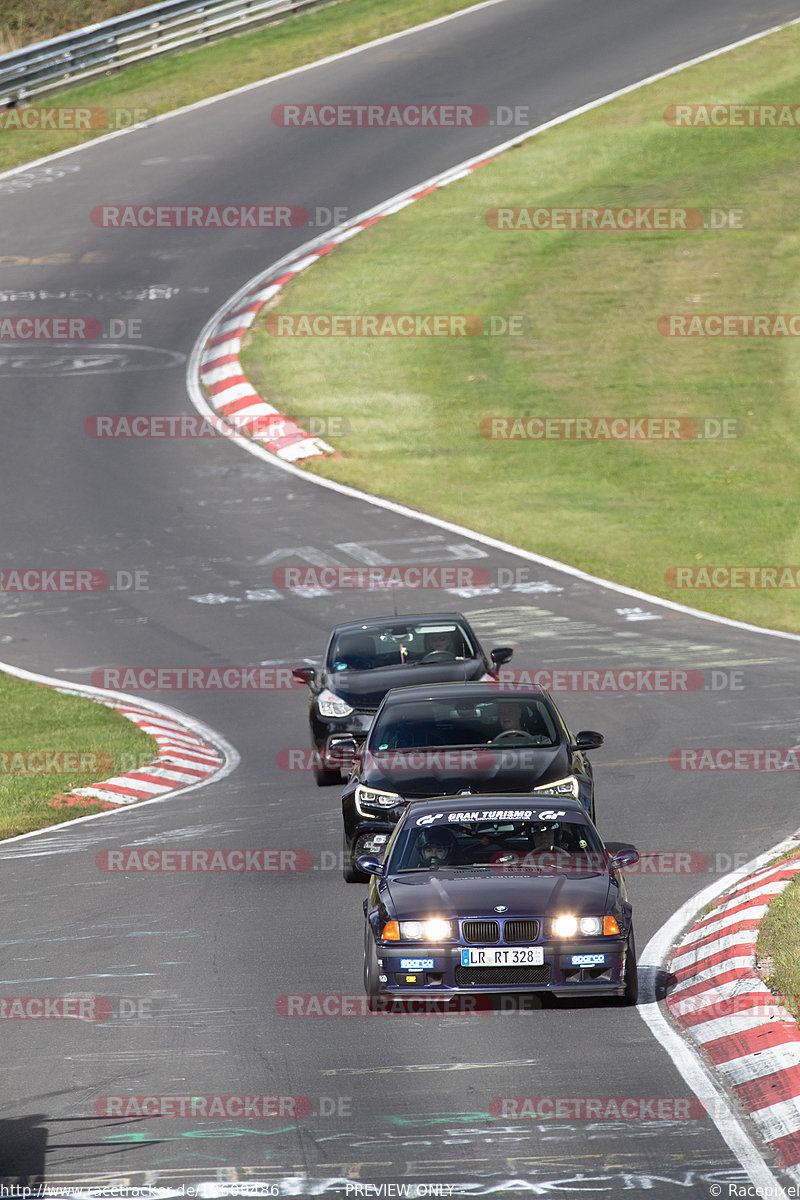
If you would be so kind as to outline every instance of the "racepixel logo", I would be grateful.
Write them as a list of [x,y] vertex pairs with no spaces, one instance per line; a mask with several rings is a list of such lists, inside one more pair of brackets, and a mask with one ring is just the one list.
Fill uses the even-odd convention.
[[275,1009],[278,1015],[288,1017],[340,1017],[411,1016],[484,1015],[493,1010],[492,997],[484,995],[445,997],[426,996],[398,998],[388,995],[369,997],[363,994],[354,995],[334,994],[284,994],[276,1000]]
[[400,338],[433,337],[522,336],[524,318],[520,315],[507,316],[495,315],[484,317],[460,314],[271,314],[264,320],[264,330],[273,337],[396,337]]
[[91,225],[105,229],[204,229],[215,230],[226,229],[297,228],[309,225],[309,213],[305,208],[293,205],[226,205],[123,204],[94,206],[90,214]]
[[418,129],[441,128],[471,128],[485,126],[529,126],[529,105],[495,106],[492,110],[481,104],[443,104],[411,102],[407,103],[309,103],[276,105],[271,112],[272,124],[284,128],[370,128],[409,128]]
[[0,592],[13,593],[76,593],[106,591],[147,590],[147,571],[117,571],[113,577],[103,570],[84,569],[0,568]]
[[668,763],[673,770],[690,771],[714,770],[719,771],[787,771],[800,770],[800,747],[777,748],[716,747],[694,748],[681,747],[671,751],[668,757]]
[[766,128],[797,127],[800,123],[800,107],[795,103],[765,104],[696,104],[672,104],[663,110],[663,119],[666,124],[674,127],[695,128],[721,128],[725,127],[748,128]]
[[486,568],[480,567],[429,564],[425,565],[321,566],[287,566],[276,568],[271,577],[275,588],[294,590],[314,589],[320,592],[351,589],[372,591],[395,588],[404,589],[437,589],[482,587],[491,583],[491,574]]
[[0,130],[54,130],[85,131],[127,128],[149,119],[150,111],[145,108],[56,107],[18,106],[0,111]]
[[706,672],[694,669],[628,667],[624,668],[541,668],[523,669],[501,668],[494,679],[487,680],[487,687],[499,691],[509,691],[528,687],[533,688],[540,687],[553,692],[659,693],[682,693],[725,690],[743,690],[743,671],[714,668]]
[[711,338],[728,337],[800,337],[800,314],[664,314],[657,319],[657,329],[662,336],[678,338],[707,337]]
[[294,678],[290,668],[266,667],[195,668],[187,667],[158,667],[150,666],[117,668],[107,667],[94,669],[90,678],[93,686],[115,690],[165,691],[204,690],[268,690],[301,689],[306,685]]
[[262,1119],[281,1118],[301,1118],[312,1114],[314,1106],[310,1097],[290,1095],[223,1095],[102,1096],[96,1099],[93,1107],[96,1115],[102,1117],[145,1117]]
[[681,417],[556,417],[537,416],[531,417],[490,416],[482,419],[479,425],[480,436],[490,440],[629,441],[729,440],[741,436],[744,432],[743,422],[728,418],[706,417],[697,418]]
[[698,1120],[707,1116],[707,1106],[695,1097],[549,1097],[504,1097],[492,1099],[488,1109],[492,1117],[591,1121],[654,1121]]
[[254,438],[267,435],[271,440],[278,440],[301,426],[309,436],[341,437],[350,432],[351,426],[347,418],[334,416],[300,415],[290,419],[277,413],[256,417],[242,417],[234,413],[224,419],[214,416],[208,418],[186,414],[174,415],[132,414],[120,415],[100,414],[87,418],[83,426],[86,435],[95,438],[130,438],[134,439],[165,438]]
[[128,849],[111,849],[98,852],[95,857],[95,865],[103,872],[144,873],[209,873],[222,872],[249,873],[302,872],[313,868],[313,858],[308,850],[290,849],[155,849],[146,850]]
[[22,752],[0,752],[0,773],[27,775],[57,775],[79,773],[95,773],[114,770],[114,758],[105,752],[41,750]]
[[793,565],[773,566],[718,566],[669,566],[665,572],[664,578],[666,585],[672,588],[738,589],[800,589],[800,566]]

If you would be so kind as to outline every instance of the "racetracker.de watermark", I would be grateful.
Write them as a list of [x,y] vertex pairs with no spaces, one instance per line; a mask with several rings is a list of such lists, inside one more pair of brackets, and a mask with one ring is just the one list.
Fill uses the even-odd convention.
[[83,427],[85,435],[94,438],[150,439],[179,438],[215,438],[219,437],[249,439],[262,436],[276,441],[295,432],[299,426],[310,436],[340,437],[350,433],[351,425],[346,417],[305,414],[289,417],[278,413],[246,418],[234,413],[223,418],[184,414],[132,414],[99,414],[86,418]]
[[501,231],[553,231],[632,232],[718,230],[745,228],[747,213],[743,207],[715,207],[704,211],[696,208],[647,206],[631,207],[599,207],[558,206],[554,207],[495,207],[485,213],[485,223],[491,229]]
[[794,565],[772,566],[739,566],[727,565],[705,566],[674,566],[667,567],[664,577],[665,584],[671,588],[733,589],[800,589],[800,566]]
[[685,771],[715,770],[720,771],[789,771],[800,770],[800,747],[679,747],[669,752],[668,761],[671,769]]
[[489,315],[399,313],[391,314],[342,313],[332,314],[273,314],[265,318],[263,327],[271,337],[346,337],[369,338],[382,337],[415,338],[419,337],[456,338],[483,336],[523,336],[524,317],[520,315]]
[[388,994],[369,997],[363,994],[286,994],[279,996],[275,1004],[275,1010],[279,1016],[316,1018],[321,1017],[344,1018],[386,1016],[439,1016],[456,1015],[483,1016],[493,1011],[493,998],[488,995],[461,995],[452,997],[425,995],[409,997],[396,997]]
[[[49,750],[37,751],[0,751],[0,773],[5,774],[32,775],[56,775],[80,773],[95,773],[114,770],[115,757],[105,752]],[[144,761],[152,761],[152,755]]]
[[274,569],[271,578],[273,586],[280,589],[329,591],[351,589],[373,591],[395,588],[402,589],[436,589],[482,587],[491,583],[491,574],[486,568],[461,565],[412,564],[406,565],[338,566],[284,566]]
[[0,593],[77,593],[107,591],[139,591],[148,590],[148,572],[143,570],[127,571],[121,570],[111,573],[102,570],[78,568],[67,569],[21,568],[2,568],[0,572]]
[[741,437],[744,433],[744,424],[737,419],[717,417],[624,417],[616,416],[594,417],[552,417],[540,416],[528,417],[490,416],[482,419],[479,424],[479,435],[490,440],[621,441],[679,441],[694,440],[721,441]]
[[93,996],[30,997],[18,997],[0,996],[0,1020],[76,1020],[87,1021],[106,1020],[113,1015],[112,1003],[109,999]]
[[92,686],[114,690],[173,691],[268,690],[301,689],[306,685],[293,677],[290,667],[251,667],[207,668],[142,666],[121,668],[113,667],[96,668],[91,675]]
[[528,1096],[524,1097],[497,1097],[490,1101],[489,1112],[492,1117],[591,1121],[654,1121],[699,1120],[707,1115],[706,1105],[696,1097],[599,1097]]
[[662,336],[677,338],[707,337],[711,338],[730,337],[800,337],[800,314],[696,314],[664,314],[657,319],[657,329]]
[[744,688],[744,670],[713,668],[706,671],[691,669],[628,667],[624,668],[501,668],[493,679],[487,680],[487,687],[499,691],[511,691],[521,688],[542,687],[548,691],[567,692],[650,693],[684,693],[701,691],[740,690]]
[[413,102],[397,103],[286,103],[274,106],[271,111],[272,124],[282,128],[369,128],[406,128],[417,129],[440,128],[472,128],[486,126],[528,126],[530,122],[529,105],[498,105],[491,108],[481,104],[463,103],[442,104]]
[[151,114],[147,108],[128,108],[116,107],[108,108],[77,106],[18,106],[0,111],[0,130],[25,130],[30,131],[53,130],[81,131],[128,128],[148,119]]
[[103,872],[144,873],[209,873],[222,872],[247,873],[302,872],[313,868],[313,858],[309,851],[301,849],[133,849],[122,848],[99,851],[95,856],[95,865]]
[[303,207],[295,205],[220,205],[132,204],[128,205],[101,205],[93,207],[90,214],[91,225],[105,229],[197,229],[298,228],[310,224],[309,212]]
[[669,104],[663,111],[663,120],[669,126],[689,128],[720,128],[724,127],[747,128],[766,128],[797,127],[800,123],[800,105],[794,103],[760,104],[728,103]]
[[220,1095],[197,1095],[101,1096],[96,1099],[93,1106],[97,1116],[128,1118],[132,1117],[217,1118],[255,1119],[276,1118],[296,1118],[311,1115],[314,1105],[310,1097],[290,1095]]

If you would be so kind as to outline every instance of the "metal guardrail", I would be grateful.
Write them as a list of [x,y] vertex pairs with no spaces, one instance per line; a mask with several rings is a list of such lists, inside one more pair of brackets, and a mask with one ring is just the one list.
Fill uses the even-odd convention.
[[0,56],[0,107],[13,106],[21,100],[73,85],[141,61],[168,54],[282,18],[288,15],[332,0],[167,0],[160,3]]

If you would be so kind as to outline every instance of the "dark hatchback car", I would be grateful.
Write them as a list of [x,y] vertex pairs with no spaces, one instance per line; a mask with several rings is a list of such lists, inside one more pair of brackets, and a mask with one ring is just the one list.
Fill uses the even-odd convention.
[[360,866],[372,876],[365,902],[364,983],[368,996],[437,997],[481,993],[545,991],[560,997],[593,996],[619,997],[623,1003],[636,1004],[638,990],[632,910],[620,871],[640,860],[633,846],[617,845],[612,855],[581,804],[572,798],[540,803],[529,797],[491,794],[411,802],[394,832],[382,864],[375,855],[361,857]]
[[352,743],[362,743],[381,701],[390,689],[408,685],[489,679],[491,673],[510,660],[514,651],[507,647],[493,648],[487,657],[464,615],[457,613],[432,613],[368,619],[339,625],[331,631],[321,669],[297,666],[291,674],[309,686],[311,692],[309,713],[312,747],[316,754],[315,779],[320,786],[340,784],[352,759],[336,750],[342,742],[352,750]]
[[354,862],[361,854],[382,852],[409,799],[461,793],[524,793],[557,799],[568,797],[579,802],[594,820],[594,787],[592,767],[585,752],[603,745],[603,735],[587,729],[572,735],[549,693],[538,687],[503,688],[490,684],[457,684],[395,689],[384,698],[362,748],[348,747],[355,756],[353,770],[342,794],[344,837],[343,875],[349,883],[363,879]]

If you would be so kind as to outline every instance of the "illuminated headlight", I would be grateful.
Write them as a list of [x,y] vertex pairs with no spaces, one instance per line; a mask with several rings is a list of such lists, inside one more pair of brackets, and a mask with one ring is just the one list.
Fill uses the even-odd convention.
[[343,700],[327,689],[323,689],[318,695],[316,699],[317,704],[320,715],[327,718],[334,717],[343,717],[347,716],[353,712],[353,708]]
[[396,793],[373,789],[358,785],[356,789],[355,800],[357,810],[363,815],[371,815],[363,810],[367,809],[378,810],[392,808],[399,802],[400,796]]
[[561,796],[570,796],[576,799],[579,799],[579,787],[577,778],[573,775],[561,779],[544,785],[538,786],[532,789],[533,793],[538,795]]
[[452,926],[450,921],[436,918],[423,921],[400,921],[400,928],[401,939],[411,941],[428,941],[435,942],[453,939]]
[[579,934],[585,936],[596,936],[603,933],[603,920],[599,917],[584,917],[578,918],[570,914],[564,914],[554,919],[552,925],[552,934],[557,937],[570,938]]

